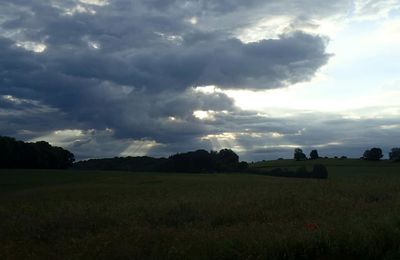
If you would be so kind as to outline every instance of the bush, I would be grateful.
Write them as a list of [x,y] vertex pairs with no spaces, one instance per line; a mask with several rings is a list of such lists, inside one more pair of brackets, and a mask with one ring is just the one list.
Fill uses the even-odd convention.
[[295,173],[296,177],[307,177],[309,174],[309,172],[308,172],[306,167],[304,166],[302,166],[298,168]]
[[275,168],[269,171],[271,172],[267,173],[274,176],[282,176],[283,172],[284,171],[280,168]]
[[314,178],[327,179],[328,177],[328,172],[327,168],[323,165],[319,164],[315,164],[312,171],[312,175]]
[[310,173],[305,166],[300,167],[295,171],[289,171],[288,169],[284,168],[275,168],[271,170],[267,171],[254,171],[253,173],[261,174],[264,175],[281,177],[300,178],[308,178],[327,179],[328,177],[328,172],[326,167],[320,164],[315,165],[313,169]]
[[247,170],[249,168],[249,164],[247,162],[243,161],[242,161],[238,164],[238,167],[237,167],[239,171]]

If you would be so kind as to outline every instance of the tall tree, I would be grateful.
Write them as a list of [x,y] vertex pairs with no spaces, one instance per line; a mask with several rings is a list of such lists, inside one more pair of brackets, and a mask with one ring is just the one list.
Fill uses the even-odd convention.
[[318,159],[319,158],[318,151],[316,150],[312,150],[310,154],[310,159],[315,160],[313,159]]
[[381,148],[373,148],[369,150],[364,151],[363,158],[364,160],[373,161],[379,161],[383,156],[383,154]]
[[307,160],[307,158],[305,154],[304,154],[302,149],[298,148],[295,148],[294,153],[294,158],[296,161],[300,161]]
[[390,153],[389,154],[389,159],[393,161],[400,161],[400,148],[392,148]]

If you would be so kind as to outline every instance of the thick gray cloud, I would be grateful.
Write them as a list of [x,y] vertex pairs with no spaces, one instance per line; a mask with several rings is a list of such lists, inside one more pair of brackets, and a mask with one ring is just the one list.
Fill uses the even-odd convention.
[[[206,93],[195,91],[194,87],[205,85],[215,85],[223,89],[252,89],[259,90],[284,87],[291,84],[310,80],[321,67],[328,62],[330,55],[326,50],[327,39],[321,36],[304,32],[301,28],[307,26],[316,26],[314,20],[322,17],[344,15],[350,1],[336,1],[329,3],[314,0],[302,1],[222,1],[200,0],[194,1],[162,0],[117,0],[113,1],[85,0],[42,1],[12,0],[0,2],[0,133],[15,136],[28,140],[40,137],[57,140],[77,153],[80,158],[118,155],[123,153],[136,139],[143,143],[155,141],[157,145],[148,151],[158,155],[190,149],[215,147],[214,139],[227,133],[236,133],[235,142],[221,140],[221,145],[233,144],[257,155],[269,147],[284,151],[272,142],[259,147],[253,142],[260,143],[259,138],[249,133],[278,133],[285,136],[284,144],[289,148],[291,144],[308,145],[299,138],[302,129],[300,121],[264,117],[252,112],[241,111],[227,95],[218,92]],[[243,42],[236,37],[242,29],[250,27],[263,19],[276,16],[287,16],[292,21],[284,33],[275,37],[254,42]],[[307,128],[314,133],[308,137],[311,145],[326,142],[329,138],[316,132],[320,131],[317,124]],[[192,112],[199,110],[211,117],[201,119]],[[56,130],[81,129],[82,132],[66,131],[55,134]]]

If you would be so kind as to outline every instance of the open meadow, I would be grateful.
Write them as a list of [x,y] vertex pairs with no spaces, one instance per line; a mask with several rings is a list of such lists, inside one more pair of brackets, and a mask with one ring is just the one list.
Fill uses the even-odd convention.
[[[356,160],[322,159],[317,162],[327,165],[330,177],[326,180],[283,178],[249,174],[176,174],[43,170],[0,170],[0,259],[257,259],[336,259],[340,257],[358,259],[400,259],[400,165],[386,161],[372,162]],[[303,164],[312,165],[313,161],[297,162],[290,160],[257,163],[250,166],[268,169],[278,167],[296,168]]]

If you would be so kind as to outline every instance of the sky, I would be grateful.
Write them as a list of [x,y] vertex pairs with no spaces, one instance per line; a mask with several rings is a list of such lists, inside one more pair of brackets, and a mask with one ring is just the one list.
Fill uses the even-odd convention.
[[38,0],[0,0],[0,134],[26,141],[44,140],[72,151],[77,159],[148,155],[158,157],[197,149],[216,150],[228,148],[238,153],[242,160],[253,161],[293,157],[294,148],[301,148],[307,153],[316,148],[321,156],[337,156],[360,157],[367,148],[380,147],[386,155],[392,147],[400,147],[400,12],[400,0],[343,0],[333,1],[303,0],[299,1],[239,0]]

